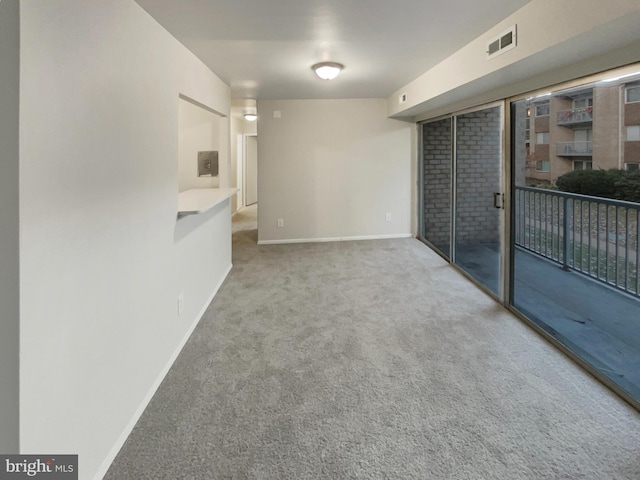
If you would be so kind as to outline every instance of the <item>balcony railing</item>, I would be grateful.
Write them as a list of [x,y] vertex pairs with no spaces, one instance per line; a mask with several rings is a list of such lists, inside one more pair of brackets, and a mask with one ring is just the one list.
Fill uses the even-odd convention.
[[556,123],[559,125],[568,125],[584,123],[588,123],[593,121],[593,106],[559,111],[556,114]]
[[577,142],[558,142],[556,145],[556,154],[559,156],[592,156],[592,149],[593,151],[592,141],[579,141]]
[[640,257],[640,243],[638,237],[638,226],[640,222],[640,204],[615,200],[527,187],[515,187],[515,245],[557,263],[567,270],[572,270],[627,293],[640,299],[640,276],[638,261]]

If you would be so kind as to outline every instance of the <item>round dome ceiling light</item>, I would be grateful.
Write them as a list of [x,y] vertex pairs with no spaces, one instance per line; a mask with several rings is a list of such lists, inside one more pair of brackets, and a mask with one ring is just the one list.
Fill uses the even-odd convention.
[[323,62],[316,64],[311,67],[315,72],[318,77],[325,80],[330,80],[336,78],[340,72],[344,67],[342,64],[334,62]]

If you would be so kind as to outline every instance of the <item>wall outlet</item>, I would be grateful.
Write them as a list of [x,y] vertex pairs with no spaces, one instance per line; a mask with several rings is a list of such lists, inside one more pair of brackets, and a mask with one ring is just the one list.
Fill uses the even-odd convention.
[[386,213],[386,217],[385,218],[387,222],[390,222],[391,220],[391,213]]
[[184,294],[181,293],[178,297],[178,316],[179,316],[183,313],[184,307]]
[[278,218],[277,221],[277,227],[279,228],[283,228],[284,226],[284,219],[282,218]]

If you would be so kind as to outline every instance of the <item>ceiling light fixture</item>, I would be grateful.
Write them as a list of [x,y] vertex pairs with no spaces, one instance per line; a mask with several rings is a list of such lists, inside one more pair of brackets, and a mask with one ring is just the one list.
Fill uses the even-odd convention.
[[316,75],[322,79],[326,80],[330,80],[336,78],[340,72],[344,67],[343,65],[335,62],[321,62],[310,67],[315,71]]
[[257,101],[254,99],[244,99],[237,102],[243,106],[242,113],[243,117],[246,121],[253,122],[257,120]]

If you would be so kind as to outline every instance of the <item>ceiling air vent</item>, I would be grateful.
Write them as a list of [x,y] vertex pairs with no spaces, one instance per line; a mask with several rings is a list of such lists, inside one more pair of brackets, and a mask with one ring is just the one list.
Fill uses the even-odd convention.
[[517,44],[516,29],[516,24],[509,29],[497,37],[493,38],[487,45],[487,49],[486,53],[488,58],[494,57],[514,48]]

